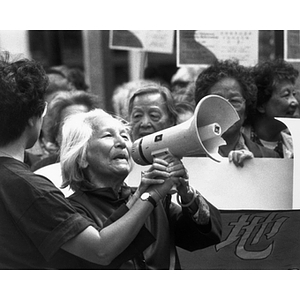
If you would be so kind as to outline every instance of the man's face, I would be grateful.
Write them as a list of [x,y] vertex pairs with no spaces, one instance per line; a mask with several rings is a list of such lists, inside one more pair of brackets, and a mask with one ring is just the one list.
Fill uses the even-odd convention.
[[134,98],[133,107],[130,117],[130,121],[132,125],[132,136],[134,141],[139,138],[161,130],[168,128],[173,125],[169,117],[165,101],[162,96],[158,93],[152,93],[148,94],[138,95]]

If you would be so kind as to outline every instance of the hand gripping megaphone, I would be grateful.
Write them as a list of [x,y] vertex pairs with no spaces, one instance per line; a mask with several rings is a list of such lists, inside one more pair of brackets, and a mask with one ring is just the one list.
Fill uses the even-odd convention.
[[132,157],[135,162],[140,165],[147,165],[152,164],[154,157],[163,157],[171,154],[176,157],[180,158],[188,156],[208,156],[219,163],[221,157],[218,153],[219,146],[226,144],[221,135],[240,119],[235,109],[227,100],[220,96],[214,95],[210,95],[201,99],[196,107],[192,118],[180,124],[148,135],[138,139],[133,143],[132,152]]

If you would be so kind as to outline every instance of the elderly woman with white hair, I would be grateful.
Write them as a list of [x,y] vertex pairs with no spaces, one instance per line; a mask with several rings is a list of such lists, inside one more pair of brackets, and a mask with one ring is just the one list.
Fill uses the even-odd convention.
[[[140,184],[137,188],[128,187],[124,181],[132,169],[130,127],[122,120],[111,115],[100,109],[96,109],[89,112],[76,114],[67,119],[63,127],[61,150],[61,163],[63,182],[63,187],[70,186],[75,192],[69,198],[72,205],[85,217],[93,220],[100,227],[100,234],[110,235],[103,256],[108,258],[104,265],[93,265],[86,261],[82,261],[81,268],[110,269],[181,269],[175,245],[191,251],[209,246],[220,242],[221,232],[221,221],[219,211],[202,197],[200,193],[189,186],[187,173],[181,161],[173,156],[163,159],[156,158],[148,171],[143,173]],[[181,200],[179,205],[172,202],[169,192],[175,183]]]

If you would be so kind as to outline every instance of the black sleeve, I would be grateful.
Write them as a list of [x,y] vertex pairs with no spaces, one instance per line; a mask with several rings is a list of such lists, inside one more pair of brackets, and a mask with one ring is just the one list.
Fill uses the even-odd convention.
[[199,225],[194,222],[187,209],[183,209],[178,205],[170,201],[169,214],[170,225],[173,232],[176,246],[177,246],[189,251],[193,251],[205,248],[218,243],[221,241],[222,228],[221,215],[218,209],[207,201],[210,211],[210,222],[206,225]]

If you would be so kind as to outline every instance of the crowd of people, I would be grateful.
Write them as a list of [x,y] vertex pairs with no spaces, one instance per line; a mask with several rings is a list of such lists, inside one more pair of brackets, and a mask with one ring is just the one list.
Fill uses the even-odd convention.
[[[181,123],[193,117],[195,108],[202,98],[210,94],[218,95],[228,100],[236,110],[240,119],[235,125],[222,136],[227,144],[220,147],[219,154],[226,157],[236,165],[242,167],[245,161],[254,157],[266,157],[293,158],[293,141],[290,133],[284,124],[276,120],[275,117],[300,118],[299,103],[300,99],[296,99],[296,81],[298,77],[298,71],[293,65],[279,59],[258,64],[252,68],[241,65],[235,60],[216,61],[210,67],[180,67],[171,79],[170,84],[151,79],[142,79],[123,83],[115,88],[111,101],[114,109],[113,114],[131,123],[132,129],[131,137],[133,141],[143,136]],[[40,136],[38,140],[32,148],[25,151],[25,162],[35,171],[45,166],[59,161],[59,145],[53,136],[64,119],[81,105],[81,110],[87,111],[98,107],[97,97],[88,91],[88,86],[84,79],[84,73],[76,68],[69,68],[65,66],[55,66],[45,70],[49,79],[49,85],[45,93],[45,98],[48,105],[48,112],[45,116]],[[79,90],[83,96],[78,96],[76,101],[71,93]],[[78,100],[80,97],[93,98],[93,103],[83,103],[89,100]],[[69,98],[68,104],[63,104],[62,97]]]
[[[110,114],[98,105],[98,98],[89,91],[82,72],[61,65],[46,70],[37,61],[26,59],[12,60],[8,53],[2,53],[0,65],[0,238],[2,246],[0,252],[0,269],[181,269],[176,247],[192,251],[205,248],[220,242],[222,234],[221,216],[219,210],[190,185],[187,171],[180,159],[171,155],[154,159],[147,171],[142,172],[139,187],[126,186],[125,180],[132,170],[131,148],[134,141],[144,136],[181,123],[191,118],[198,103],[207,95],[218,95],[228,101],[237,112],[240,120],[221,135],[227,144],[219,147],[219,154],[226,157],[238,167],[242,167],[250,158],[257,157],[293,158],[293,146],[291,134],[285,126],[273,117],[299,117],[299,103],[296,97],[296,80],[299,72],[290,64],[282,60],[269,61],[250,68],[244,66],[233,60],[217,61],[205,69],[185,69],[175,74],[169,86],[153,80],[142,80],[126,83],[116,88],[112,101],[115,112]],[[72,194],[66,197],[49,179],[34,172],[41,168],[56,163],[61,168],[62,188],[71,187]],[[178,195],[178,204],[171,200],[174,184]]]

